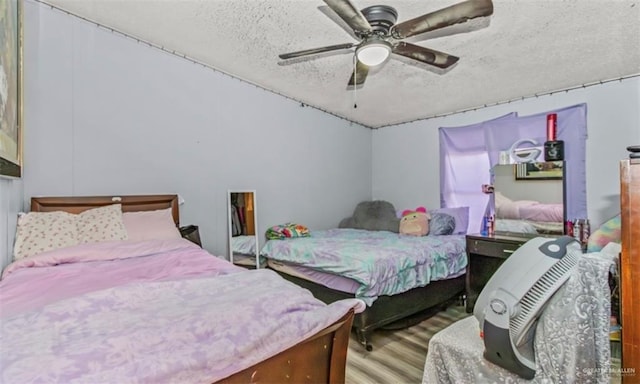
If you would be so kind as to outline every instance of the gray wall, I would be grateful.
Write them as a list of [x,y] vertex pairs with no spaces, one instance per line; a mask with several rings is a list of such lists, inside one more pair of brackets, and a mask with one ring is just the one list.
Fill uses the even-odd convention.
[[588,134],[586,167],[587,171],[587,196],[588,212],[593,228],[620,211],[619,200],[619,160],[627,158],[626,146],[640,144],[640,77],[538,97],[463,113],[379,129],[373,132],[373,179],[372,190],[373,198],[390,200],[399,210],[418,206],[439,207],[439,145],[438,128],[442,126],[461,126],[480,122],[515,111],[522,115],[528,115],[586,102],[588,106],[587,117]]
[[77,19],[28,0],[25,5],[25,108],[26,114],[24,192],[25,203],[31,196],[178,193],[186,201],[181,207],[181,224],[198,224],[205,248],[218,256],[227,255],[227,189],[256,189],[259,233],[263,235],[268,226],[293,221],[318,229],[336,226],[341,218],[350,214],[357,203],[371,198],[371,134],[370,130],[260,89],[212,70]]

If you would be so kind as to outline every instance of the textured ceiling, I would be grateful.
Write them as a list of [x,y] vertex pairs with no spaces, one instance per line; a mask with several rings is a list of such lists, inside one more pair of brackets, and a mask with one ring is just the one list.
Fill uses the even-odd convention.
[[[460,57],[460,61],[445,71],[393,55],[383,66],[370,71],[365,84],[355,92],[346,88],[353,69],[353,50],[321,55],[313,59],[284,63],[277,54],[335,44],[357,42],[345,23],[321,0],[236,0],[48,0],[43,2],[127,34],[185,55],[234,76],[325,111],[372,128],[417,120],[568,88],[634,75],[640,73],[640,0],[494,0],[494,15],[408,38],[409,42]],[[412,1],[408,0],[351,0],[358,9],[378,4],[393,6],[398,12],[398,23],[459,2],[455,0]]]

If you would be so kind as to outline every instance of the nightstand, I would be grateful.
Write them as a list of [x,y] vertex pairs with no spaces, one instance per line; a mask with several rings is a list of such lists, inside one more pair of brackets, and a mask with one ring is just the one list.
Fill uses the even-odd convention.
[[201,247],[203,247],[202,246],[199,233],[199,227],[195,225],[187,225],[189,226],[184,226],[179,228],[182,237],[196,244]]
[[473,312],[475,303],[480,293],[488,281],[504,261],[520,247],[533,237],[518,234],[500,235],[487,235],[473,234],[466,236],[466,246],[468,259],[468,263],[466,273],[466,312],[469,313]]

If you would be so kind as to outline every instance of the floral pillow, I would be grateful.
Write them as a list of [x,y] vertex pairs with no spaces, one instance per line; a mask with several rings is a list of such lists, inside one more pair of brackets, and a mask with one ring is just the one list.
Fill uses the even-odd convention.
[[19,216],[17,224],[16,238],[14,246],[14,261],[27,257],[51,250],[76,245],[79,243],[78,238],[78,232],[76,224],[76,215],[64,212],[30,212]]
[[76,223],[77,227],[79,243],[90,243],[106,241],[123,240],[127,240],[127,232],[123,220],[121,207],[120,203],[107,206],[91,209],[78,214]]
[[56,249],[73,246],[80,244],[114,240],[127,240],[127,233],[122,219],[121,204],[113,205],[91,209],[76,215],[62,211],[48,212],[30,212],[19,216],[17,225],[16,238],[14,245],[14,260],[20,259]]

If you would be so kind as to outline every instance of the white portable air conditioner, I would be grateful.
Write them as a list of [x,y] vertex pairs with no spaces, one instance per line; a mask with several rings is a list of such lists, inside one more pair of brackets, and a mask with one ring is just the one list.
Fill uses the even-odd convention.
[[483,335],[485,348],[484,358],[526,379],[533,379],[536,369],[533,340],[537,321],[546,303],[568,278],[582,253],[579,243],[571,237],[564,236],[555,239],[539,237],[530,240],[512,254],[500,267],[490,279],[477,299],[474,309],[474,316],[478,319]]

